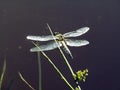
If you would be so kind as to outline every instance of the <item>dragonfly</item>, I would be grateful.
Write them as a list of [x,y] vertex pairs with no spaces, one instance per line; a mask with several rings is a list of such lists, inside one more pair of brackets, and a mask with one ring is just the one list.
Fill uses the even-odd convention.
[[53,35],[47,35],[37,36],[29,35],[26,37],[28,40],[39,41],[49,41],[49,43],[42,45],[37,46],[39,47],[34,47],[30,49],[30,52],[38,52],[42,50],[43,51],[47,51],[55,49],[59,47],[61,47],[67,54],[71,56],[72,59],[73,57],[69,48],[68,47],[68,46],[73,47],[77,47],[84,46],[90,43],[86,40],[84,40],[70,39],[72,38],[80,36],[86,33],[90,28],[88,27],[83,27],[74,31],[69,32],[62,34],[58,32],[55,32],[53,37]]

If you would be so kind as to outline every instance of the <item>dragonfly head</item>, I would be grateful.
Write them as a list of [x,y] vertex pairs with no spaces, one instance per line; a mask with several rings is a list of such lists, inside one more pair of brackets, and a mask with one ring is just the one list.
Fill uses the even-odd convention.
[[54,32],[54,34],[55,36],[61,33],[57,32]]

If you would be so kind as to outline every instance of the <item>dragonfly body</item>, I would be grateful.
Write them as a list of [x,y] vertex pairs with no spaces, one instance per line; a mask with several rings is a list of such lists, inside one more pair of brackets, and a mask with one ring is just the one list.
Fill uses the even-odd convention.
[[61,43],[62,45],[63,50],[67,53],[73,58],[73,57],[68,47],[67,48],[67,44],[64,36],[58,32],[55,32],[55,35],[57,43]]
[[[31,48],[30,51],[32,52],[36,52],[40,51],[41,48],[41,50],[44,51],[52,50],[58,47],[62,47],[65,52],[68,53],[73,59],[73,57],[68,47],[67,48],[67,44],[68,46],[77,47],[83,46],[88,44],[90,43],[86,40],[79,40],[67,39],[70,37],[76,37],[81,35],[85,33],[89,30],[89,27],[84,27],[82,28],[81,28],[75,31],[70,32],[63,34],[61,34],[57,32],[56,34],[56,31],[54,36],[50,35],[44,36],[30,36],[32,35],[27,36],[27,39],[37,41],[49,41],[50,42],[45,45],[41,45],[39,46],[40,48],[40,49],[38,47]],[[57,43],[53,40],[55,39],[56,39]],[[51,41],[50,40],[51,40],[53,41]]]

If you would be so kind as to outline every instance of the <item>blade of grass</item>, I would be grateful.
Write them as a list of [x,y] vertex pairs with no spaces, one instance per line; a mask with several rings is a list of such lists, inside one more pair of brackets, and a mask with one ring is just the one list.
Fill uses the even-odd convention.
[[6,60],[4,60],[3,69],[2,68],[2,73],[0,77],[0,90],[1,90],[3,81],[4,76],[6,69]]
[[36,90],[25,80],[20,72],[18,72],[19,75],[22,81],[27,85],[28,85],[28,88],[29,86],[32,90]]
[[74,89],[71,85],[66,79],[60,71],[56,66],[46,54],[42,51],[38,45],[33,42],[32,42],[41,52],[47,59],[49,62],[54,68],[58,73],[64,81],[69,87],[71,90],[75,90]]

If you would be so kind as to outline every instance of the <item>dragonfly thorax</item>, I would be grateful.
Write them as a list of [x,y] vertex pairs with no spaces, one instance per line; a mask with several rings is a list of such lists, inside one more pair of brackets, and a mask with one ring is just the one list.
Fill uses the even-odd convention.
[[55,32],[55,36],[57,41],[65,41],[65,39],[63,35],[58,32]]

